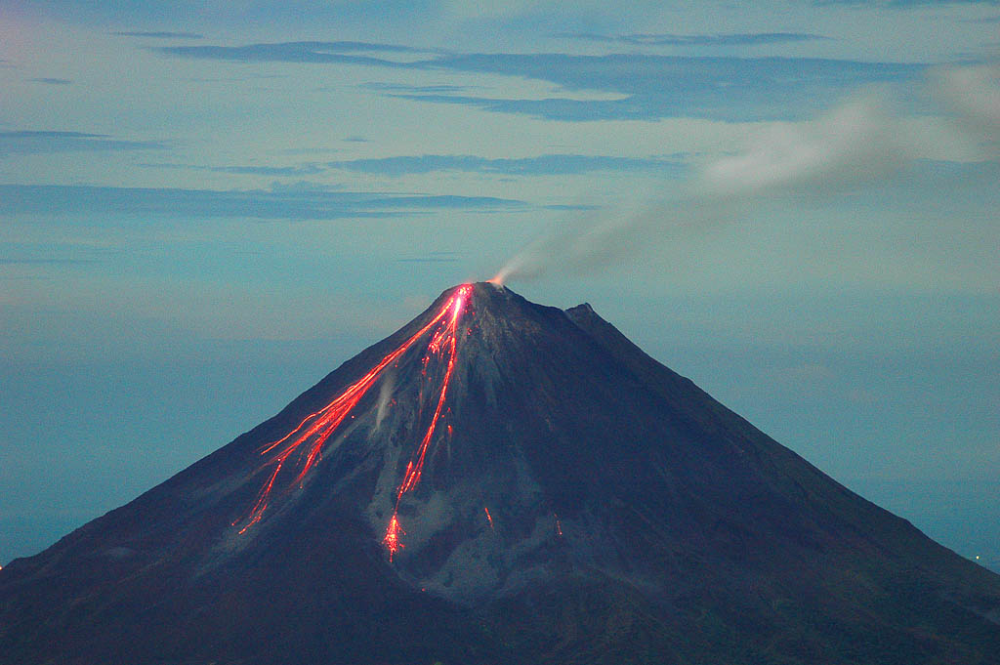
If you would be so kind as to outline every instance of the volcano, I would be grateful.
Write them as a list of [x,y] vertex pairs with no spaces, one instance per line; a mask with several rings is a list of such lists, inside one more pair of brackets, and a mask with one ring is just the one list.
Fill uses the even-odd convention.
[[448,289],[430,308],[396,333],[343,364],[273,417],[140,497],[73,532],[37,556],[16,560],[0,572],[0,662],[5,664],[156,665],[649,663],[664,664],[994,664],[1000,652],[1000,577],[940,546],[907,523],[851,492],[640,350],[586,304],[565,311],[529,302],[505,287],[479,282]]

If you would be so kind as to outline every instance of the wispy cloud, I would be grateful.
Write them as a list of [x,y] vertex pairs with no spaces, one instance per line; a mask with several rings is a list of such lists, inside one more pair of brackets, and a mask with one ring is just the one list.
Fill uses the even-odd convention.
[[244,175],[281,176],[291,177],[296,176],[314,175],[323,172],[325,169],[321,166],[313,164],[285,167],[267,166],[231,166],[209,167],[205,170],[226,173]]
[[879,7],[902,8],[941,5],[968,5],[977,4],[996,5],[1000,4],[1000,0],[813,0],[813,5],[843,5],[863,7]]
[[169,147],[162,141],[137,141],[117,139],[106,135],[68,131],[46,131],[14,130],[12,131],[0,131],[0,156],[11,154],[37,154],[69,152],[146,150],[159,150]]
[[324,42],[316,41],[261,43],[238,46],[220,46],[214,45],[155,47],[151,50],[169,55],[197,59],[207,59],[249,62],[281,62],[374,65],[389,67],[407,66],[409,64],[363,53],[392,54],[419,54],[428,52],[407,46],[375,43],[347,41]]
[[5,265],[60,265],[64,264],[69,265],[80,264],[97,263],[96,259],[57,258],[20,258],[16,257],[12,258],[4,257],[0,257],[0,266]]
[[483,172],[510,175],[572,175],[600,171],[657,171],[663,173],[678,173],[685,168],[682,162],[663,159],[642,159],[607,156],[594,156],[571,154],[552,154],[526,158],[491,159],[468,155],[434,155],[404,156],[370,159],[360,159],[328,162],[327,166],[345,170],[393,175],[419,174],[441,171]]
[[392,216],[448,209],[515,211],[526,209],[528,204],[517,200],[476,196],[379,194],[334,191],[308,186],[273,187],[269,190],[227,191],[192,189],[48,185],[0,185],[0,214],[43,214],[160,215],[173,218],[231,218],[293,220],[319,220]]
[[931,90],[947,110],[954,114],[959,121],[963,130],[975,134],[978,140],[990,146],[995,150],[1000,148],[1000,62],[989,65],[973,65],[961,67],[940,68],[933,71],[931,78]]
[[334,170],[393,176],[424,174],[443,171],[485,173],[522,176],[575,175],[601,171],[638,172],[643,171],[656,172],[662,175],[678,175],[686,169],[686,164],[678,159],[656,158],[632,158],[596,155],[556,154],[517,158],[487,158],[471,155],[426,155],[398,156],[317,162],[286,166],[257,165],[215,166],[169,163],[144,163],[138,165],[145,168],[201,171],[242,175],[255,175],[277,177],[303,177]]
[[525,114],[548,119],[572,121],[615,119],[657,119],[666,117],[689,116],[727,120],[788,119],[802,116],[825,106],[849,89],[866,84],[903,80],[921,73],[923,65],[808,58],[753,58],[680,56],[645,54],[612,54],[589,56],[560,53],[508,54],[504,53],[436,54],[416,60],[388,60],[380,54],[418,51],[409,47],[353,42],[295,42],[238,46],[178,46],[155,49],[168,56],[248,62],[289,62],[369,65],[431,71],[487,74],[541,80],[570,92],[595,91],[620,95],[619,99],[585,100],[568,98],[555,92],[545,99],[499,98],[487,95],[455,94],[466,91],[459,86],[436,85],[424,90],[419,86],[391,84],[371,88],[380,93],[417,101],[475,106],[495,112]]
[[457,252],[449,251],[438,251],[434,252],[429,252],[424,255],[398,258],[396,262],[407,263],[453,263],[459,260]]
[[51,85],[69,85],[73,83],[72,80],[60,78],[40,77],[38,78],[32,78],[26,79],[26,81]]
[[[622,94],[623,100],[598,102],[555,99],[535,101],[533,110],[544,115],[586,117],[581,106],[595,105],[597,117],[655,118],[678,115],[693,115],[727,119],[779,118],[793,116],[803,108],[810,109],[837,94],[860,85],[904,79],[923,71],[921,66],[809,58],[781,58],[689,57],[641,54],[613,54],[598,56],[584,56],[561,54],[491,55],[471,54],[440,57],[435,62],[436,66],[458,71],[510,75],[547,81],[573,91],[594,90]],[[518,100],[529,108],[533,100]],[[490,100],[502,104],[504,100]]]
[[93,1],[69,0],[33,0],[27,3],[16,0],[0,0],[0,6],[12,5],[20,13],[44,17],[64,22],[103,27],[107,30],[143,31],[147,28],[187,28],[193,25],[202,30],[206,25],[216,26],[228,32],[237,29],[247,30],[261,26],[302,31],[344,31],[378,22],[381,29],[383,25],[410,27],[426,24],[445,11],[443,0],[379,0],[375,2],[358,2],[347,0],[285,0],[280,2],[273,0],[179,0],[172,2],[152,2],[148,0],[115,0]]
[[249,74],[238,76],[214,77],[194,77],[187,79],[192,82],[201,83],[223,83],[238,82],[257,81],[273,79],[283,79],[288,77],[284,75],[271,74],[247,73]]
[[554,37],[595,42],[647,46],[749,46],[822,40],[830,39],[821,35],[806,33],[771,32],[769,33],[731,33],[686,35],[666,33],[654,34],[645,34],[641,33],[621,35],[609,35],[594,33],[560,33]]
[[112,33],[117,36],[159,39],[203,39],[205,35],[191,32],[155,31],[117,31]]
[[745,111],[718,108],[711,112],[706,109],[694,109],[686,106],[683,99],[663,99],[656,105],[632,98],[616,100],[583,100],[558,97],[539,99],[515,99],[459,95],[401,94],[392,96],[414,101],[475,107],[490,112],[525,115],[541,119],[575,122],[610,120],[650,120],[687,115],[715,117],[726,120],[748,119]]
[[471,86],[461,85],[449,85],[445,84],[427,85],[412,85],[395,83],[373,82],[361,84],[361,88],[388,93],[419,94],[450,94],[468,91]]
[[320,174],[328,169],[320,164],[309,164],[289,166],[246,165],[240,166],[212,166],[170,163],[143,163],[138,166],[145,168],[151,168],[177,170],[190,170],[232,174],[239,175],[254,175],[274,177],[299,177]]

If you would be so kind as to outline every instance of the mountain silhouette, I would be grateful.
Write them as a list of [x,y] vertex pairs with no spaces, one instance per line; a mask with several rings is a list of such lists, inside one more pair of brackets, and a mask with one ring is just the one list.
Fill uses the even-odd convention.
[[453,287],[402,329],[348,361],[267,421],[126,505],[80,528],[37,556],[14,561],[0,572],[0,664],[243,665],[620,663],[693,664],[995,664],[1000,653],[1000,577],[940,546],[905,521],[852,493],[641,350],[585,304],[565,311],[532,303],[500,285],[477,283]]

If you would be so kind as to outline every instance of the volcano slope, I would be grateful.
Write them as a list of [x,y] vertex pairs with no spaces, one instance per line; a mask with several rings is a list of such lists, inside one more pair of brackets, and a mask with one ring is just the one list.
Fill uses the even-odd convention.
[[38,556],[14,561],[0,572],[0,663],[11,664],[209,665],[491,663],[865,664],[996,663],[1000,648],[1000,578],[938,545],[905,521],[857,496],[647,355],[585,305],[566,311],[532,304],[506,288],[482,283],[452,288],[406,327],[341,366],[275,416],[142,496],[75,531]]

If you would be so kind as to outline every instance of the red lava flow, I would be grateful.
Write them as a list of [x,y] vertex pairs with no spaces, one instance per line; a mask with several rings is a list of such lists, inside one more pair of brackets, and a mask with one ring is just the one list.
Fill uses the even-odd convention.
[[324,445],[377,380],[382,372],[396,361],[430,331],[443,321],[444,325],[433,333],[422,364],[426,368],[431,356],[440,356],[448,363],[439,388],[434,413],[422,437],[419,445],[408,464],[402,481],[398,488],[393,513],[382,542],[388,550],[391,562],[394,553],[403,547],[399,537],[405,533],[399,523],[398,512],[401,500],[406,493],[414,490],[420,482],[427,454],[446,401],[449,384],[456,364],[459,322],[472,292],[472,286],[467,284],[459,287],[430,321],[328,404],[305,418],[285,436],[262,447],[261,455],[273,454],[263,467],[273,467],[246,519],[246,523],[238,533],[242,534],[261,520],[268,506],[279,475],[286,466],[292,464],[298,465],[298,472],[290,486],[298,485],[321,458]]
[[398,515],[400,503],[404,494],[415,489],[420,482],[428,449],[444,406],[448,389],[457,357],[458,321],[465,308],[466,300],[473,288],[469,285],[462,285],[444,308],[446,312],[450,306],[451,314],[444,329],[435,333],[429,346],[429,353],[438,354],[444,352],[447,356],[447,366],[441,385],[436,407],[428,427],[414,456],[408,464],[403,480],[398,489],[394,510],[382,542],[389,552],[390,562],[397,550],[404,547],[399,538],[400,529]]

